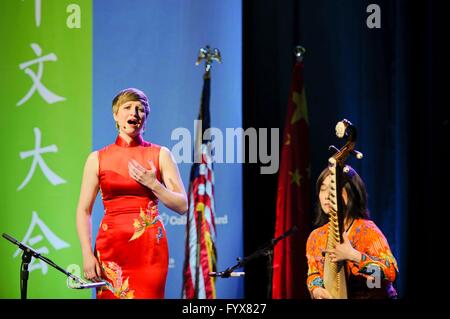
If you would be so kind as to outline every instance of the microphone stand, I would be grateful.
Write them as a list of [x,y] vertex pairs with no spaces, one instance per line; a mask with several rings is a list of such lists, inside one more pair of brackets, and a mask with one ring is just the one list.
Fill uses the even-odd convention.
[[267,292],[267,299],[271,299],[272,279],[272,272],[273,250],[275,245],[281,240],[293,234],[299,228],[295,225],[283,234],[276,238],[271,240],[267,243],[246,257],[242,258],[238,257],[237,260],[237,264],[234,265],[221,272],[210,272],[209,276],[225,278],[228,278],[232,276],[234,270],[243,267],[249,261],[261,256],[267,256],[267,268],[269,276],[269,282]]
[[[29,274],[28,267],[32,257],[37,258],[42,260],[54,268],[65,274],[67,276],[77,282],[81,284],[83,283],[83,280],[69,272],[68,272],[46,257],[42,255],[27,245],[22,243],[11,236],[3,232],[2,236],[9,241],[16,245],[23,250],[21,268],[20,279],[21,299],[27,299],[27,290]],[[85,285],[81,285],[80,288],[92,288],[89,284]],[[103,284],[99,283],[95,286],[101,285],[105,285],[104,281]]]
[[28,269],[29,263],[31,262],[32,254],[28,251],[23,250],[25,251],[22,255],[22,259],[20,277],[20,282],[21,298],[22,300],[27,299],[27,286],[29,274]]

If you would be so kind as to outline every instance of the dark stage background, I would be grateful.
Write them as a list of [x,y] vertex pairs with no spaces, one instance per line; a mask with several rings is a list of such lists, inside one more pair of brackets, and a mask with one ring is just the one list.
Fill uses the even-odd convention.
[[[311,178],[314,183],[327,161],[329,144],[341,145],[334,134],[335,123],[343,118],[349,119],[358,129],[357,148],[366,155],[363,160],[350,159],[348,163],[355,167],[366,183],[369,195],[369,207],[372,218],[385,234],[397,259],[400,271],[396,285],[401,298],[444,296],[438,294],[444,278],[436,270],[445,251],[439,236],[445,232],[444,218],[450,212],[446,204],[448,149],[448,109],[446,97],[446,64],[448,50],[443,47],[448,38],[445,17],[448,5],[443,1],[378,1],[342,0],[293,1],[245,0],[243,4],[243,111],[244,127],[279,127],[281,140],[286,113],[292,68],[294,63],[293,48],[299,43],[306,48],[304,77],[309,116],[311,145]],[[261,175],[257,164],[244,164],[244,217],[245,255],[249,254],[271,239],[274,233],[277,175]],[[265,259],[261,258],[246,264],[246,297],[265,298],[268,279]],[[372,2],[381,7],[381,29],[369,29],[366,25],[367,7]]]

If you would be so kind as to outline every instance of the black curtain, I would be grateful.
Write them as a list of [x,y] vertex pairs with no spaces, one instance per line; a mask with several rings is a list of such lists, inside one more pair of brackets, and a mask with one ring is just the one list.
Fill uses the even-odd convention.
[[[444,241],[439,238],[445,231],[444,219],[450,212],[446,205],[446,195],[448,175],[448,109],[444,95],[446,52],[443,42],[447,40],[444,17],[448,6],[445,1],[418,1],[398,0],[394,1],[334,0],[243,0],[243,109],[244,127],[265,128],[278,127],[282,135],[294,57],[293,52],[295,45],[300,44],[306,48],[305,63],[305,86],[309,115],[311,146],[311,176],[313,183],[327,163],[329,145],[341,146],[334,133],[335,124],[345,117],[358,128],[357,149],[365,154],[362,160],[351,159],[347,162],[358,171],[368,188],[371,217],[387,237],[400,268],[396,285],[401,297],[430,297],[429,290],[439,276],[432,271],[443,255]],[[274,233],[277,175],[261,175],[257,164],[244,164],[244,211],[245,255],[249,254],[271,239]],[[245,287],[246,297],[266,298],[268,279],[267,259],[261,258],[247,263]],[[371,29],[366,26],[367,6],[372,3],[379,5],[381,14],[381,29]]]

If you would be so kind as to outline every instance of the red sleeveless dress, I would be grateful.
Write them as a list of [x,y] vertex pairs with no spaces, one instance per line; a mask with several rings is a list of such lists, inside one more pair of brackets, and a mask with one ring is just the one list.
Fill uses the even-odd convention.
[[165,230],[158,213],[158,200],[151,190],[132,179],[128,173],[128,162],[133,159],[149,170],[151,166],[148,161],[152,160],[157,170],[157,178],[161,181],[159,166],[159,160],[160,146],[146,142],[139,136],[129,144],[118,135],[115,143],[105,147],[99,151],[99,177],[100,187],[104,208],[104,216],[100,225],[96,241],[95,253],[101,266],[103,280],[107,281],[107,285],[97,289],[97,298],[105,299],[154,298],[163,299],[168,268],[168,248]]

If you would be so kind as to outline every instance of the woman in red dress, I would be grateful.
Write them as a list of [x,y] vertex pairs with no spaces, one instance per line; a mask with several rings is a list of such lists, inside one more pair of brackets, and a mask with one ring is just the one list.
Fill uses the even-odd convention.
[[[164,298],[165,285],[168,268],[168,248],[165,230],[158,213],[158,202],[181,214],[187,211],[187,196],[175,160],[168,149],[143,140],[142,135],[150,110],[147,97],[142,91],[131,88],[119,92],[112,102],[113,115],[119,132],[115,143],[93,152],[89,155],[85,165],[77,213],[77,228],[82,250],[83,258],[84,278],[94,281],[103,280],[108,284],[97,290],[97,298]],[[91,220],[92,206],[100,189],[104,208],[104,215],[98,232],[94,252],[91,247]]]

